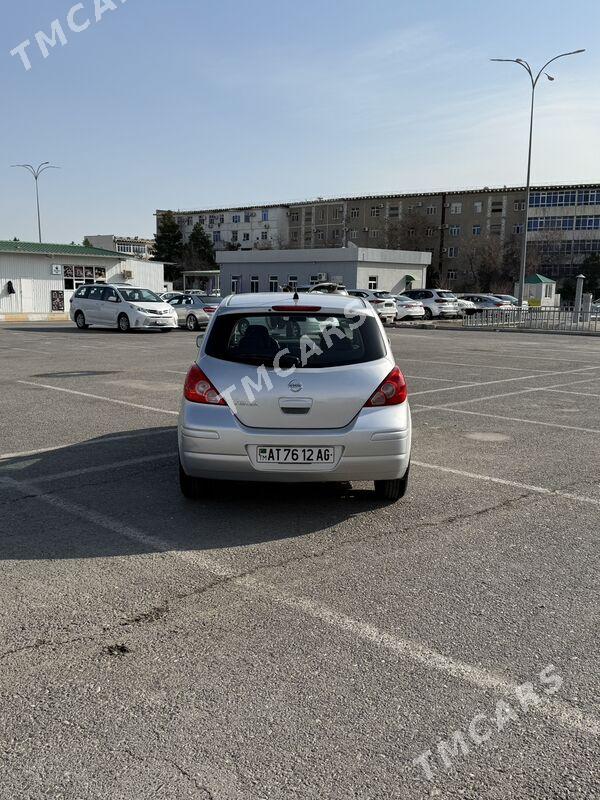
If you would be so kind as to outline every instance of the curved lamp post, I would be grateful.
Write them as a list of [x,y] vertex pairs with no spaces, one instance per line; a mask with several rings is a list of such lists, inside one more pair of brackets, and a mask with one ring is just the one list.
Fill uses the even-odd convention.
[[585,52],[585,48],[560,54],[547,61],[535,76],[529,63],[523,59],[505,59],[495,58],[490,60],[496,62],[510,62],[518,64],[526,70],[531,81],[531,101],[528,154],[526,193],[526,213],[524,229],[523,245],[521,251],[520,275],[518,296],[519,308],[522,308],[524,292],[524,283],[526,275],[527,241],[530,193],[531,160],[535,94],[538,81],[543,73],[549,81],[554,81],[554,77],[545,72],[546,68],[553,62],[561,58]]
[[38,181],[41,174],[47,170],[52,169],[59,169],[59,167],[50,164],[50,162],[42,162],[38,167],[34,167],[28,164],[10,165],[14,168],[23,168],[30,172],[34,178],[35,182],[36,196],[37,212],[38,226],[39,242],[42,242],[40,210],[39,196]]

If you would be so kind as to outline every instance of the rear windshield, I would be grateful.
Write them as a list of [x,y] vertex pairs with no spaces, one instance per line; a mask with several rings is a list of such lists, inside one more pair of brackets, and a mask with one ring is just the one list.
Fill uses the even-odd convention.
[[374,291],[373,293],[375,297],[382,298],[389,298],[393,299],[392,295],[387,291]]
[[160,303],[165,302],[153,292],[147,289],[129,288],[125,288],[119,287],[119,292],[125,301],[131,302]]
[[441,290],[436,292],[439,297],[454,300],[452,299],[457,299],[455,294],[449,291]]
[[224,314],[217,317],[210,332],[205,351],[208,355],[223,360],[268,367],[276,366],[287,369],[293,366],[297,368],[322,368],[364,363],[385,357],[385,346],[376,320],[370,316],[349,318],[343,315],[303,314],[279,315],[275,313]]

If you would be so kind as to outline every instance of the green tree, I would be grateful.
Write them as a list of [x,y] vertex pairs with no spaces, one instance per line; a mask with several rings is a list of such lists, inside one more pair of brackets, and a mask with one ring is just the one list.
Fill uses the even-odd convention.
[[198,222],[194,227],[187,243],[184,247],[183,259],[186,266],[195,269],[207,269],[214,268],[216,264],[214,244],[211,239],[205,231],[201,223]]
[[90,247],[92,246],[90,240],[87,238],[89,237],[85,237],[83,241],[83,246],[86,247]]
[[167,265],[165,269],[165,277],[169,280],[173,280],[177,278],[181,271],[181,265],[183,254],[183,239],[181,231],[172,212],[168,210],[160,219],[157,233],[155,234],[152,255],[152,260],[163,262]]

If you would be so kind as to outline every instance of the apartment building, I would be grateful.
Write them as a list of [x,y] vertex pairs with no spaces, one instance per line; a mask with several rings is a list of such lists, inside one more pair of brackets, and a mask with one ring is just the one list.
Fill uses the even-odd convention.
[[113,250],[137,259],[146,260],[150,260],[152,254],[153,240],[139,237],[128,237],[109,234],[107,235],[89,235],[85,237],[92,247],[108,250]]
[[[288,221],[289,210],[287,206],[277,205],[265,205],[252,207],[224,208],[173,212],[182,233],[184,242],[188,240],[191,233],[196,224],[200,223],[211,238],[216,250],[239,249],[243,250],[262,249],[276,249],[287,246],[289,236]],[[160,224],[160,219],[166,210],[156,210],[157,230]]]
[[[487,188],[456,192],[419,193],[330,199],[291,204],[289,208],[289,243],[291,248],[336,247],[351,242],[362,247],[400,247],[406,249],[413,234],[416,249],[432,252],[432,268],[444,285],[458,285],[472,264],[477,262],[479,244],[486,241],[506,249],[517,263],[524,234],[526,215],[526,192],[524,187]],[[535,186],[531,190],[528,229],[528,245],[538,262],[536,268],[555,278],[578,274],[587,255],[600,252],[600,184],[586,184],[571,186]]]
[[[526,192],[524,187],[485,188],[480,189],[426,193],[390,194],[324,199],[280,205],[176,213],[185,241],[198,221],[212,237],[217,250],[230,249],[229,244],[244,250],[289,248],[294,249],[344,247],[351,243],[359,247],[431,252],[431,279],[449,287],[459,287],[470,280],[485,248],[503,254],[516,272],[525,231],[526,211]],[[536,186],[531,189],[527,238],[532,270],[556,279],[577,274],[589,253],[600,253],[600,183],[567,186]]]

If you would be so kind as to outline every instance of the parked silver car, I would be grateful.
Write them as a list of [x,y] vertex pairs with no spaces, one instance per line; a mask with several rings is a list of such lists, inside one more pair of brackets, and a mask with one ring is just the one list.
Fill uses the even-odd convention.
[[286,482],[375,481],[376,495],[382,499],[396,501],[407,489],[411,447],[411,419],[405,380],[395,361],[381,322],[368,301],[336,295],[301,294],[296,301],[291,294],[232,294],[219,306],[186,379],[178,426],[181,492],[188,498],[201,496],[206,479]]
[[511,302],[489,294],[479,293],[463,293],[459,297],[473,303],[477,311],[480,311],[492,309],[509,309],[513,307]]
[[71,298],[70,307],[70,317],[81,330],[91,325],[116,328],[125,333],[133,329],[149,329],[172,330],[177,327],[177,317],[174,309],[151,290],[128,285],[112,284],[88,284],[79,288]]
[[206,328],[210,319],[204,308],[205,305],[201,297],[192,295],[182,295],[177,297],[172,298],[168,303],[176,310],[179,326],[184,325],[190,331]]

